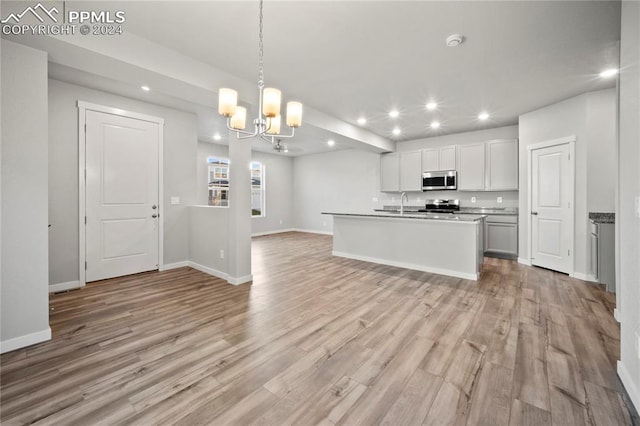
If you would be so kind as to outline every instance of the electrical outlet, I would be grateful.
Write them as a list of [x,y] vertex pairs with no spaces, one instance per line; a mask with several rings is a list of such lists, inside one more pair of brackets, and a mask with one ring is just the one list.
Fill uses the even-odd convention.
[[326,227],[326,221],[323,221],[323,227]]
[[279,221],[280,226],[281,225],[283,224],[283,220],[281,218]]
[[224,259],[225,257],[225,253],[223,249],[221,249],[219,255],[220,255],[220,259]]
[[635,214],[636,218],[640,218],[640,197],[636,197],[635,200]]
[[373,197],[372,200],[373,203],[378,202],[378,197]]
[[392,197],[391,200],[391,202],[395,202],[395,197]]
[[476,203],[476,198],[477,197],[473,196],[471,198],[471,203]]
[[503,202],[503,198],[500,196],[498,197],[497,198],[497,203],[501,203]]
[[171,204],[174,205],[179,205],[180,203],[180,197],[176,196],[172,196],[171,199]]

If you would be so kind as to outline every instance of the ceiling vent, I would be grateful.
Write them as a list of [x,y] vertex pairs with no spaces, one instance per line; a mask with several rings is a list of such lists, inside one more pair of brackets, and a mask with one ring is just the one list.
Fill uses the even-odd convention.
[[446,38],[446,45],[449,47],[454,47],[458,46],[463,43],[464,39],[464,36],[460,34],[453,34]]

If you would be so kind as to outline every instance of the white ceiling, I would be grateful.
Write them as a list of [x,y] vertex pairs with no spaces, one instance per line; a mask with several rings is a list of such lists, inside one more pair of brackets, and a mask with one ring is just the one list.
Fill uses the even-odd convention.
[[[518,115],[586,91],[613,86],[611,81],[602,81],[597,75],[603,68],[618,65],[618,42],[620,34],[620,3],[612,1],[493,1],[272,1],[266,0],[264,6],[265,84],[281,88],[285,95],[353,124],[361,114],[368,118],[367,128],[380,136],[392,138],[391,129],[397,124],[403,132],[399,139],[404,140],[517,123]],[[126,2],[127,30],[164,45],[250,81],[257,81],[258,1]],[[445,38],[452,33],[464,34],[466,41],[457,48],[445,47]],[[436,112],[427,112],[423,105],[432,98],[441,105]],[[492,115],[488,123],[479,123],[475,117],[484,109]],[[398,120],[389,119],[387,112],[394,107],[402,112]],[[441,128],[436,132],[427,126],[433,118],[441,121]]]
[[[281,88],[285,98],[299,100],[309,107],[354,125],[361,114],[369,120],[365,128],[375,134],[393,140],[408,140],[484,128],[515,124],[521,114],[581,93],[613,86],[616,79],[604,80],[598,77],[599,71],[618,64],[618,41],[620,33],[620,3],[615,1],[460,1],[264,1],[265,85]],[[126,10],[124,30],[250,82],[257,81],[257,47],[258,1],[217,1],[67,2],[67,8],[91,10]],[[318,127],[303,125],[295,142],[297,149],[290,155],[326,151],[326,139],[337,140],[337,149],[362,146],[359,142]],[[215,112],[215,106],[195,102],[189,107],[190,99],[155,93],[155,102],[192,110],[198,114],[200,139],[207,140],[224,125]],[[115,77],[103,81],[62,67],[56,70],[58,78],[108,90],[124,92],[136,98],[146,97]],[[452,33],[464,34],[465,42],[457,48],[445,47],[445,38]],[[437,111],[427,111],[424,106],[430,99],[439,103]],[[476,119],[480,111],[488,111],[492,117],[484,123]],[[401,113],[398,119],[389,118],[387,112],[396,107]],[[429,129],[431,120],[441,121],[440,130]],[[403,130],[399,137],[392,136],[391,130],[396,125]],[[233,86],[223,78],[216,81]],[[239,93],[244,99],[255,96]],[[116,38],[105,42],[119,43]]]

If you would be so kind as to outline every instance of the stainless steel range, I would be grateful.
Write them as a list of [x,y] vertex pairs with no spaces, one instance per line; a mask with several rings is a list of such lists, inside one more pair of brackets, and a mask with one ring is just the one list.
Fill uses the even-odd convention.
[[426,200],[425,208],[417,210],[420,212],[437,213],[455,213],[459,212],[460,208],[460,200],[446,199],[432,199],[430,200]]

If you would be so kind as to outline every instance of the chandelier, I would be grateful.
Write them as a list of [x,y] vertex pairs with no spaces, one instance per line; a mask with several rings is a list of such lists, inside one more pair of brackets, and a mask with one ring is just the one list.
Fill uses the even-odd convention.
[[277,88],[264,88],[264,75],[263,58],[264,54],[263,39],[263,0],[259,1],[259,77],[258,82],[259,94],[258,117],[253,120],[254,131],[246,131],[246,108],[237,105],[237,91],[227,88],[221,88],[219,92],[218,113],[228,118],[226,125],[230,131],[235,131],[238,139],[250,138],[257,136],[274,145],[276,136],[280,138],[290,138],[294,136],[295,131],[302,123],[302,103],[291,101],[287,103],[286,114],[286,125],[291,128],[291,134],[281,134],[281,116],[280,112],[281,102],[281,92]]

